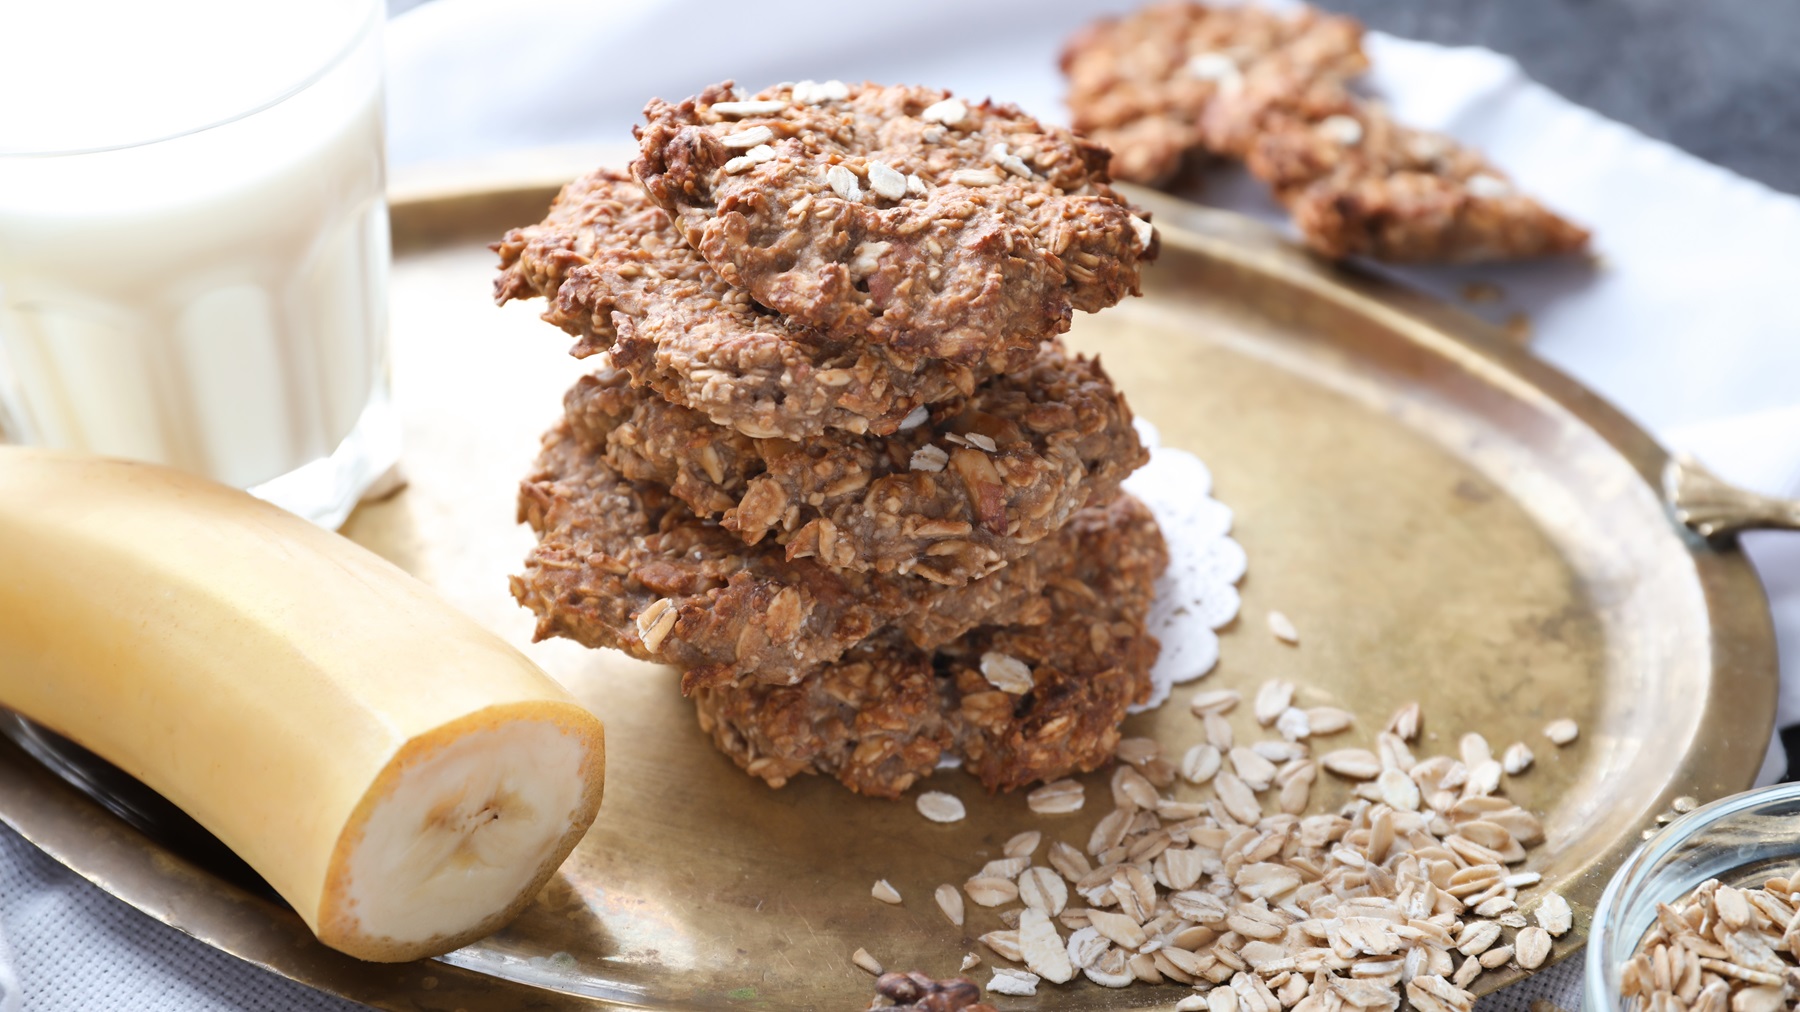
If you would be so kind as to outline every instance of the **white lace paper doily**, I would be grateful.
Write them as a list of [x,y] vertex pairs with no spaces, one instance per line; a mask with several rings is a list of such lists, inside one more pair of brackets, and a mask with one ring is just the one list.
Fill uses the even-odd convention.
[[1150,451],[1150,461],[1125,480],[1124,489],[1144,502],[1155,515],[1169,550],[1169,567],[1159,579],[1147,623],[1148,631],[1158,638],[1162,648],[1151,672],[1153,686],[1150,700],[1132,709],[1134,713],[1158,707],[1168,699],[1174,685],[1198,679],[1211,671],[1219,658],[1218,630],[1239,615],[1240,601],[1237,585],[1247,569],[1247,556],[1241,545],[1229,536],[1234,516],[1230,508],[1212,497],[1212,475],[1203,461],[1187,451],[1161,446],[1158,431],[1140,418],[1136,422],[1141,441]]

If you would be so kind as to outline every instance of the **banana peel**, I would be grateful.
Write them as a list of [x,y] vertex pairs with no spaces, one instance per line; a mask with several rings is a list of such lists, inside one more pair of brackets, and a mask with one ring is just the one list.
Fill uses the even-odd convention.
[[451,607],[420,582],[362,547],[239,491],[167,468],[28,448],[0,447],[0,702],[96,752],[184,809],[259,872],[326,945],[366,960],[403,961],[443,953],[497,930],[528,904],[596,819],[605,776],[602,722],[518,651]]

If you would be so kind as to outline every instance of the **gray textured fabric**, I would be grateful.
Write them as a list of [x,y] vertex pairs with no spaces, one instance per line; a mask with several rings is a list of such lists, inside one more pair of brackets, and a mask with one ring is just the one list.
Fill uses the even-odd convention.
[[6,942],[3,927],[0,927],[0,1012],[19,1012],[22,1007],[22,998],[15,967],[15,960],[10,948]]
[[1579,1012],[1583,1006],[1584,973],[1582,969],[1583,953],[1579,952],[1562,962],[1539,972],[1519,983],[1481,999],[1475,1004],[1475,1012],[1529,1012],[1533,1001],[1545,1000],[1567,1012]]
[[[262,970],[147,917],[67,870],[9,829],[0,826],[0,933],[9,941],[26,1009],[35,1012],[311,1012],[352,1012],[366,1006],[337,999]],[[0,992],[10,984],[0,969]],[[13,1012],[1,1000],[0,1012]]]

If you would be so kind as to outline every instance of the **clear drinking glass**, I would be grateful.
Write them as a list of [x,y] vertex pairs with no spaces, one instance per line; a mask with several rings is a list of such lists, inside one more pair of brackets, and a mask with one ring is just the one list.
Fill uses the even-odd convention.
[[238,486],[322,524],[336,526],[398,457],[398,428],[388,398],[386,292],[390,255],[385,187],[379,0],[58,0],[0,6],[0,438],[173,465]]
[[1711,877],[1732,886],[1757,885],[1774,875],[1790,876],[1800,863],[1800,783],[1788,783],[1755,790],[1716,801],[1673,821],[1640,847],[1616,873],[1596,908],[1585,954],[1585,1012],[1608,1012],[1624,1008],[1619,986],[1623,967],[1655,920],[1657,904],[1672,902]]

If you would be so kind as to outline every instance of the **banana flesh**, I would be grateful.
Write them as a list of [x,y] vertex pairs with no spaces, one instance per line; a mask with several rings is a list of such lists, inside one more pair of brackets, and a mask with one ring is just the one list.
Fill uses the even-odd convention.
[[0,446],[0,702],[62,733],[124,769],[187,811],[261,873],[326,944],[361,958],[396,962],[444,952],[495,930],[525,907],[593,823],[605,773],[601,722],[516,650],[447,605],[425,586],[360,546],[235,490],[157,466]]
[[522,722],[464,733],[400,772],[371,808],[360,835],[346,851],[338,909],[361,924],[351,930],[386,938],[413,940],[430,948],[450,948],[451,937],[473,929],[485,934],[489,925],[463,925],[469,911],[509,911],[516,900],[536,893],[538,871],[561,863],[568,837],[579,829],[570,816],[581,809],[585,752],[577,740]]

